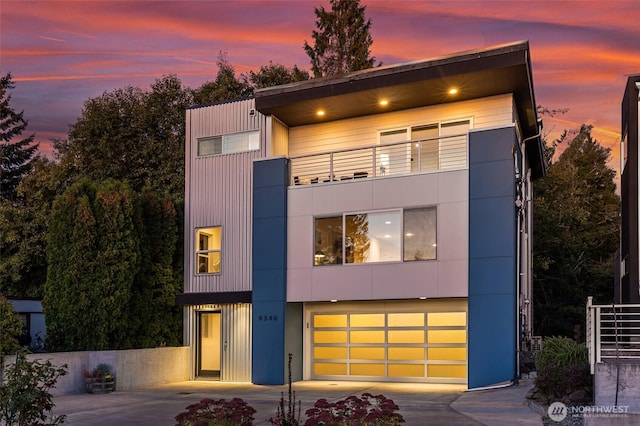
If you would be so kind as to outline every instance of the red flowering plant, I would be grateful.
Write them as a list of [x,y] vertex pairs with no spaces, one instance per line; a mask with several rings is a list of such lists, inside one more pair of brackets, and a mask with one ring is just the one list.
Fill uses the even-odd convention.
[[188,406],[186,411],[179,414],[175,417],[176,421],[176,426],[249,426],[253,425],[255,410],[240,398],[234,398],[229,401],[222,399],[217,400],[206,398],[197,403]]
[[393,401],[382,395],[373,395],[369,393],[365,393],[360,397],[354,396],[350,396],[343,400],[332,403],[323,398],[316,401],[313,408],[309,409],[305,412],[307,419],[304,426],[327,426],[332,425],[348,426],[399,425],[406,422],[400,414],[395,412],[400,408]]

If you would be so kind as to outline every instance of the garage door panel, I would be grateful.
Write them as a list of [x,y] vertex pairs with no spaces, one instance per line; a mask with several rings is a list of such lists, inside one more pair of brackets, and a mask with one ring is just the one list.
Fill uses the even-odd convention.
[[462,311],[395,312],[391,309],[383,312],[358,312],[355,306],[345,306],[345,312],[311,312],[311,370],[312,378],[367,380],[413,381],[457,383],[466,383],[467,373],[467,313]]

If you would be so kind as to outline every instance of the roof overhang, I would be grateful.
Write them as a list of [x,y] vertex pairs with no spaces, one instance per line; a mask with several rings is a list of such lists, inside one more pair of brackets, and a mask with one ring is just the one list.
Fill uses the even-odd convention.
[[[544,165],[533,86],[528,42],[524,41],[490,48],[459,53],[434,59],[369,69],[337,77],[315,79],[257,90],[255,94],[256,109],[265,115],[273,115],[290,127],[300,126],[394,111],[505,94],[513,94],[520,127],[527,142],[527,152],[530,156],[534,177],[544,175]],[[381,108],[379,101],[384,98],[388,100],[389,104]],[[450,95],[448,91],[453,87],[459,89],[456,95]],[[316,114],[319,109],[326,112],[322,118]]]

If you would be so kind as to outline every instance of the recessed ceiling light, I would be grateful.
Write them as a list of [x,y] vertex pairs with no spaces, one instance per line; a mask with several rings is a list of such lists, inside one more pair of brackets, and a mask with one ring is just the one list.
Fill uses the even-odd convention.
[[410,232],[409,232],[405,234],[407,237],[411,237],[415,235],[414,234]]
[[393,222],[389,221],[385,221],[385,224],[390,224]]
[[379,102],[380,105],[383,106],[387,106],[389,103],[390,102],[386,99],[381,99]]
[[323,110],[319,110],[316,112],[317,116],[323,116],[325,115],[325,111]]
[[331,299],[330,301],[331,303],[335,303],[338,301],[335,299]]
[[450,95],[454,95],[458,93],[458,89],[454,87],[450,88],[448,92]]

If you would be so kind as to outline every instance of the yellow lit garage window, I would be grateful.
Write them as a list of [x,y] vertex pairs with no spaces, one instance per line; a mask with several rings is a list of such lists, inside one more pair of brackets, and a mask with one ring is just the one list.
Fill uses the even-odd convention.
[[380,331],[350,331],[350,343],[354,344],[367,343],[377,343],[381,344],[385,343],[385,334],[382,330]]
[[383,347],[351,347],[350,350],[350,359],[365,360],[383,360],[385,357],[385,352]]
[[388,350],[388,360],[424,360],[425,352],[424,348],[417,348],[395,347],[389,347]]
[[385,375],[385,371],[384,364],[365,363],[361,364],[351,364],[350,370],[351,375],[368,376],[376,376],[381,377]]
[[449,365],[445,364],[441,365],[437,364],[427,365],[427,377],[456,378],[467,378],[467,365]]
[[314,347],[314,358],[319,359],[347,359],[347,351],[346,347]]
[[466,326],[466,312],[439,312],[437,313],[428,313],[428,326],[432,327],[439,326]]
[[424,327],[425,319],[425,313],[389,313],[388,316],[388,327]]
[[388,330],[388,342],[391,344],[424,344],[424,330]]
[[347,343],[347,331],[314,331],[314,341],[316,344],[329,343]]
[[384,314],[350,314],[350,327],[384,327],[385,325]]
[[347,327],[347,315],[345,314],[343,315],[314,315],[314,326],[318,328],[329,327]]
[[428,343],[466,343],[466,330],[428,330]]
[[443,347],[441,348],[427,348],[427,358],[430,360],[446,360],[467,361],[467,348],[453,348]]
[[402,364],[388,364],[388,377],[424,377],[424,365]]
[[347,363],[314,363],[314,375],[347,375]]

